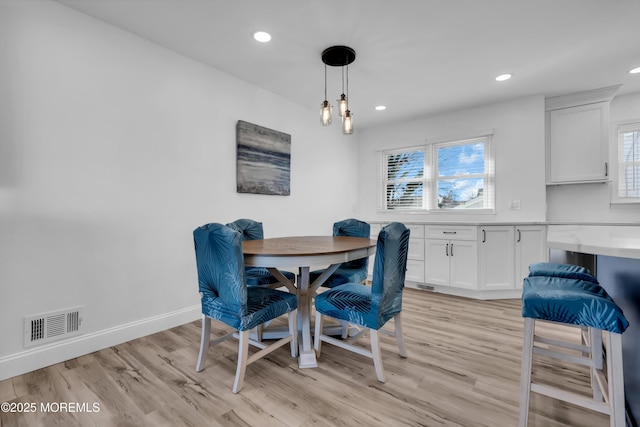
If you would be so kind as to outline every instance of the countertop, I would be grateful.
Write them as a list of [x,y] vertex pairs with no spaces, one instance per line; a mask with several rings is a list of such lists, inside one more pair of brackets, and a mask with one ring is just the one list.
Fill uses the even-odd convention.
[[621,224],[609,225],[573,224],[549,224],[547,231],[547,246],[551,248],[590,254],[640,259],[640,225]]

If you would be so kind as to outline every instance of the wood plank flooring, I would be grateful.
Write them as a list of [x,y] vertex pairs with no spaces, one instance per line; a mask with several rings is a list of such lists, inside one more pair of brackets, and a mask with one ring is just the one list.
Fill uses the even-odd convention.
[[[411,289],[404,289],[403,323],[408,359],[399,358],[393,337],[381,335],[383,359],[387,380],[386,384],[378,383],[371,360],[324,343],[317,369],[299,369],[286,346],[248,367],[244,387],[238,395],[232,394],[231,389],[235,373],[237,342],[233,339],[210,349],[204,371],[194,372],[199,343],[200,320],[0,382],[0,401],[16,404],[36,403],[36,413],[0,413],[1,426],[311,426],[463,426],[508,427],[517,425],[523,323],[519,300],[479,301]],[[594,427],[609,425],[607,416],[532,394],[529,426],[559,427],[564,426]],[[567,376],[567,388],[589,393],[589,378],[587,368],[551,365],[544,358],[534,357],[534,378],[558,382],[560,374]],[[88,404],[74,408],[76,412],[59,410],[55,403]],[[212,321],[212,336],[222,336],[228,328]],[[549,328],[549,333],[578,335],[568,327],[566,333]],[[41,405],[52,404],[47,411],[42,411]]]

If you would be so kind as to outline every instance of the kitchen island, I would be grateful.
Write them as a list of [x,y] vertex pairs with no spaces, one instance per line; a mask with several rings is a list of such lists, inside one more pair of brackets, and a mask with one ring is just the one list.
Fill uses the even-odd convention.
[[[625,396],[627,404],[627,411],[633,427],[637,426],[640,419],[640,225],[630,224],[549,224],[547,231],[547,245],[549,249],[567,251],[578,256],[573,259],[580,259],[580,255],[589,254],[595,256],[595,273],[599,281],[623,311],[630,325],[622,335],[624,377],[625,381]],[[586,267],[593,268],[592,264]]]

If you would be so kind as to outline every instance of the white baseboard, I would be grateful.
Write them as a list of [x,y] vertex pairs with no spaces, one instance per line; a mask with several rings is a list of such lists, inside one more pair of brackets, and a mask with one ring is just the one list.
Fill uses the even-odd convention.
[[201,318],[201,304],[137,321],[100,331],[74,337],[67,340],[41,346],[0,358],[0,380],[6,379],[97,351],[115,345],[178,326]]
[[519,299],[522,295],[522,289],[502,290],[471,290],[446,286],[442,286],[419,283],[411,282],[405,282],[405,286],[411,288],[441,293],[451,295],[482,300],[505,299]]

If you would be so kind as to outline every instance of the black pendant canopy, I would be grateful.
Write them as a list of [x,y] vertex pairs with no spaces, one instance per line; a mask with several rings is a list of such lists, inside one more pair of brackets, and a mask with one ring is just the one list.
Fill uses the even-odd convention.
[[351,48],[346,46],[333,46],[324,50],[321,57],[323,62],[327,65],[332,66],[344,66],[353,63],[355,59],[356,55],[355,51]]

